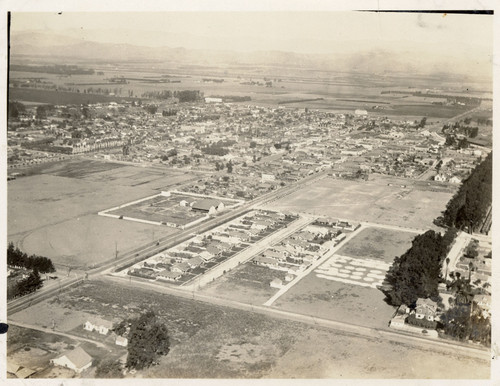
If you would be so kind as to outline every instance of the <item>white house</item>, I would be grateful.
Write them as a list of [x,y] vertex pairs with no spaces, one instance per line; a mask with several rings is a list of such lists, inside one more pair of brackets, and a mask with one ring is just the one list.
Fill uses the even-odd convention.
[[86,321],[83,327],[86,330],[92,332],[92,331],[96,331],[103,335],[107,335],[109,331],[113,328],[113,323],[109,321],[105,320],[88,319],[90,320]]
[[434,177],[435,182],[436,181],[441,182],[446,182],[446,176],[442,174],[439,174]]
[[61,356],[50,361],[53,365],[58,366],[65,367],[73,370],[77,373],[80,373],[92,365],[92,357],[88,354],[80,347],[76,347],[75,349],[66,352]]
[[270,286],[273,288],[277,288],[279,289],[283,287],[283,283],[281,279],[275,278],[270,282]]
[[123,347],[127,347],[128,343],[128,339],[122,336],[117,336],[115,342],[115,344]]

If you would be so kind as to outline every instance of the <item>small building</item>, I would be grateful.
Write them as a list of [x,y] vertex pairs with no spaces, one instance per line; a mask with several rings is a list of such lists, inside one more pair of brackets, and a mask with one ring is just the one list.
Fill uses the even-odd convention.
[[449,179],[450,184],[451,183],[456,184],[460,184],[462,182],[461,179],[456,176],[454,176]]
[[283,287],[283,283],[281,279],[275,278],[270,282],[270,286],[273,288],[277,288],[279,289]]
[[294,280],[295,278],[295,276],[294,275],[289,273],[289,275],[288,273],[285,277],[285,281],[289,282]]
[[441,174],[439,174],[434,177],[434,179],[435,181],[440,182],[446,182],[447,179],[445,175]]
[[213,215],[224,210],[224,203],[218,200],[212,199],[201,199],[203,200],[198,200],[192,203],[191,207],[193,211],[197,211],[207,213],[210,215]]
[[259,265],[271,268],[276,267],[279,265],[277,260],[276,259],[263,256],[258,256],[253,259],[253,263],[257,265]]
[[157,274],[157,279],[161,280],[172,281],[176,281],[178,280],[182,277],[182,273],[178,272],[173,272],[168,270],[164,270]]
[[75,371],[76,373],[80,373],[92,365],[92,357],[87,353],[80,347],[76,347],[75,349],[66,352],[61,356],[50,361],[53,365],[58,366],[65,367]]
[[117,336],[115,340],[115,344],[123,347],[127,347],[128,345],[128,339],[125,337],[121,336]]
[[429,299],[419,298],[416,303],[415,315],[416,319],[425,319],[429,321],[434,321],[436,317],[437,307],[437,303]]
[[85,322],[85,323],[83,327],[85,330],[92,332],[92,331],[96,331],[100,334],[105,335],[107,335],[109,331],[113,328],[113,323],[109,321],[105,320],[90,319]]

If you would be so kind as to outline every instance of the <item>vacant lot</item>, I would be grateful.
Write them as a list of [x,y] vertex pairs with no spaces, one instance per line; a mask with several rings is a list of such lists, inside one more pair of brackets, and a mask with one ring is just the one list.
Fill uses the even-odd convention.
[[[157,366],[139,373],[138,377],[177,378],[374,378],[380,377],[411,378],[487,378],[489,374],[489,363],[388,342],[351,336],[340,332],[273,318],[257,314],[147,291],[134,286],[120,285],[107,282],[89,282],[60,296],[58,301],[46,301],[31,312],[17,313],[10,318],[33,323],[47,323],[33,318],[33,313],[41,311],[43,305],[49,308],[56,318],[73,317],[80,309],[108,320],[127,318],[150,307],[167,323],[171,338],[171,351]],[[9,331],[9,340],[17,338],[18,330]],[[49,323],[51,317],[41,316]]]
[[391,264],[395,256],[399,256],[411,247],[411,243],[413,239],[417,234],[413,233],[374,227],[370,227],[363,230],[340,249],[337,253],[341,255],[358,258],[379,259]]
[[300,281],[274,303],[273,307],[289,311],[363,326],[381,328],[386,327],[396,308],[384,303],[385,295],[378,289],[317,277],[315,270]]
[[264,303],[278,291],[278,289],[270,287],[270,283],[273,279],[278,278],[284,282],[286,272],[274,270],[256,265],[251,262],[246,263],[222,276],[202,290],[202,293],[217,296],[250,304],[256,304],[260,305]]
[[329,178],[314,183],[276,201],[271,205],[274,210],[286,210],[306,212],[313,214],[360,221],[365,221],[421,229],[432,227],[432,221],[442,212],[453,193],[446,191],[435,191],[430,187],[424,187],[410,180],[399,179],[382,176],[373,176],[373,180],[365,181],[353,181]]
[[44,255],[51,258],[57,264],[79,267],[89,266],[115,256],[116,248],[120,253],[177,231],[168,227],[154,226],[102,217],[96,214],[101,210],[118,205],[127,200],[133,200],[159,193],[158,189],[183,183],[197,176],[161,169],[136,167],[121,164],[82,160],[72,160],[47,165],[43,168],[37,169],[37,174],[10,181],[8,185],[8,240],[13,242],[26,252]]

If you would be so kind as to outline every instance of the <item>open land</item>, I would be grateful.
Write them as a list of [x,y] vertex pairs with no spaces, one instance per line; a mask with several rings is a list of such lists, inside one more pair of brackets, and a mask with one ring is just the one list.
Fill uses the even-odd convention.
[[363,258],[378,259],[391,264],[395,256],[399,256],[407,250],[411,246],[411,242],[416,235],[412,233],[400,231],[396,231],[382,228],[370,227],[363,230],[339,250],[337,254],[357,258]]
[[[160,365],[141,372],[143,377],[204,378],[314,378],[322,377],[339,378],[384,378],[388,377],[411,378],[487,378],[489,374],[489,364],[481,360],[445,355],[437,350],[427,350],[399,344],[387,340],[369,339],[290,321],[278,320],[263,315],[208,304],[164,294],[160,296],[156,293],[132,286],[115,284],[103,281],[95,282],[91,281],[61,295],[56,299],[44,301],[34,308],[9,316],[15,322],[34,323],[38,326],[52,325],[52,319],[56,319],[56,332],[63,330],[75,334],[79,323],[84,324],[87,313],[97,315],[106,320],[119,320],[133,316],[149,308],[154,310],[165,322],[170,332],[172,345],[170,353],[161,359]],[[24,346],[38,348],[40,340],[25,340]],[[39,334],[31,330],[22,330],[31,337]],[[9,333],[8,348],[14,349]],[[33,312],[39,313],[39,319],[32,319]],[[103,356],[94,349],[91,353],[98,357]],[[38,359],[31,356],[27,360],[27,364]],[[50,334],[43,334],[45,339],[50,339]],[[57,324],[70,319],[65,325]]]
[[417,185],[414,181],[383,176],[372,176],[369,181],[353,181],[329,178],[321,180],[272,203],[272,207],[276,210],[288,210],[364,222],[373,222],[410,228],[422,229],[428,227],[433,227],[432,221],[440,214],[453,194],[453,190],[443,190],[435,191],[429,186]]
[[172,228],[116,220],[96,215],[99,211],[122,203],[126,200],[132,200],[158,193],[161,189],[191,180],[196,175],[168,170],[139,167],[116,163],[109,163],[80,159],[46,165],[41,174],[29,176],[11,182],[8,186],[9,203],[8,212],[8,239],[16,244],[26,252],[50,256],[55,264],[77,267],[88,267],[114,257],[117,249],[119,253],[142,245],[155,239],[178,232]]
[[394,257],[401,254],[409,248],[414,234],[407,232],[390,230],[378,228],[366,228],[346,243],[338,252],[300,281],[273,303],[274,307],[313,316],[345,322],[355,325],[384,328],[396,309],[384,301],[385,296],[377,287],[382,281]]
[[271,287],[269,283],[274,279],[277,278],[283,281],[287,272],[271,269],[256,265],[251,262],[247,262],[227,273],[205,287],[202,292],[209,295],[217,296],[221,296],[225,298],[251,304],[263,304],[279,290]]

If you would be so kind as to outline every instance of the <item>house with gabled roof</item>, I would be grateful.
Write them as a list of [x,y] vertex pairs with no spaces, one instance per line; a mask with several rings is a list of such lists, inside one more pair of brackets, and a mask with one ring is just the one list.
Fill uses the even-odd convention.
[[416,303],[415,314],[416,319],[425,319],[429,321],[434,321],[437,315],[437,303],[429,299],[418,298]]
[[113,329],[113,323],[107,320],[102,319],[95,317],[88,319],[83,326],[84,329],[91,332],[93,331],[97,331],[98,333],[103,335],[107,335],[109,331]]
[[75,371],[76,373],[80,373],[91,366],[93,361],[91,356],[87,353],[80,347],[77,347],[72,350],[67,351],[61,356],[50,361],[53,365],[58,366],[65,367]]

